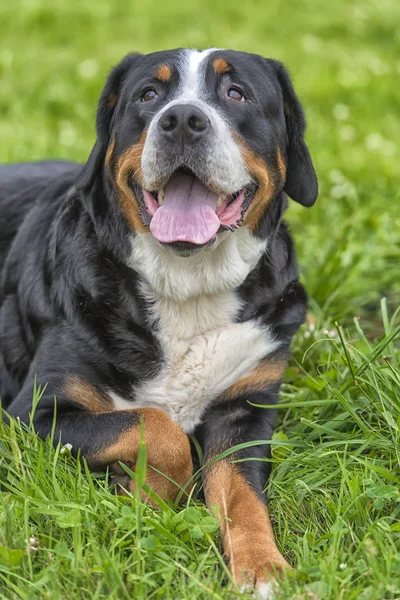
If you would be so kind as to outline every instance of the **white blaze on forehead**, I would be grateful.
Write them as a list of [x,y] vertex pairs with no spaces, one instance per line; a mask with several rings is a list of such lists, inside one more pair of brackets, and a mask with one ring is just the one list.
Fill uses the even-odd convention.
[[201,97],[202,87],[202,83],[204,79],[207,56],[219,49],[213,48],[202,51],[190,49],[182,51],[180,63],[178,69],[179,70],[181,83],[179,88],[178,97],[184,99],[195,99]]

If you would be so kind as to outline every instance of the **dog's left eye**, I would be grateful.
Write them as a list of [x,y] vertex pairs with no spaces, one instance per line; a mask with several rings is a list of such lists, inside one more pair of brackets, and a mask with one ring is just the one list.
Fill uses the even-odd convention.
[[158,95],[155,89],[151,88],[145,89],[141,96],[141,101],[143,102],[147,102],[158,98]]
[[246,99],[243,93],[239,88],[235,87],[230,87],[227,92],[228,97],[236,101],[245,101]]

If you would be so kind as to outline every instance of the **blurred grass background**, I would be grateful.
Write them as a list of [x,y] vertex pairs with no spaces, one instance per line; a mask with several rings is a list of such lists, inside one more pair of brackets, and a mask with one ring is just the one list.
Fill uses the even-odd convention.
[[[125,53],[179,47],[223,47],[259,53],[283,61],[290,71],[308,118],[307,139],[320,180],[320,196],[315,207],[307,210],[292,202],[287,216],[296,242],[303,279],[310,293],[310,317],[294,343],[294,357],[284,386],[276,442],[288,440],[295,446],[275,450],[270,504],[280,546],[298,570],[294,580],[285,585],[282,598],[317,600],[376,600],[400,598],[399,508],[400,354],[395,339],[398,325],[400,237],[399,167],[400,151],[400,2],[396,0],[306,0],[229,2],[225,0],[158,1],[94,0],[0,0],[0,162],[27,161],[53,157],[85,161],[93,144],[96,102],[108,71]],[[0,598],[175,598],[228,598],[215,540],[207,531],[194,540],[188,532],[206,516],[199,508],[180,517],[174,508],[160,515],[146,507],[143,514],[144,532],[139,532],[122,499],[108,497],[107,486],[97,488],[87,476],[28,434],[1,426],[0,473],[3,484],[0,508]],[[9,552],[24,548],[31,535],[38,537],[41,552],[27,548],[16,560]]]
[[145,52],[182,46],[233,48],[257,53],[282,60],[290,70],[308,118],[308,141],[320,180],[321,190],[319,201],[310,212],[293,205],[289,218],[295,230],[300,257],[309,289],[319,309],[329,308],[333,318],[358,311],[361,305],[367,306],[381,294],[398,294],[397,271],[400,216],[399,190],[400,90],[400,3],[396,0],[339,0],[327,4],[324,0],[250,1],[235,4],[226,0],[194,0],[190,2],[150,0],[146,2],[115,0],[0,0],[0,161],[7,162],[56,157],[85,161],[94,140],[94,118],[97,100],[108,70],[131,50]]

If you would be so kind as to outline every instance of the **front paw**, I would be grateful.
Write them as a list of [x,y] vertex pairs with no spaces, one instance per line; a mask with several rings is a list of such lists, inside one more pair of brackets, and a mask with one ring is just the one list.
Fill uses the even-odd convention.
[[242,591],[254,591],[255,598],[262,600],[275,600],[275,592],[278,588],[277,578],[282,578],[287,571],[292,569],[288,562],[281,556],[271,559],[255,556],[253,552],[237,556],[234,561],[230,560],[229,565],[234,581]]
[[[164,501],[185,503],[192,487],[191,478],[192,473],[191,462],[189,467],[185,472],[180,482],[175,482],[161,474],[148,467],[146,481],[146,485],[158,496]],[[116,468],[115,464],[113,471],[109,480],[110,491],[122,496],[127,495],[127,493],[134,495],[136,490],[136,485],[134,480],[125,473],[119,465]],[[141,493],[142,500],[154,507],[158,508],[157,501],[142,488]]]

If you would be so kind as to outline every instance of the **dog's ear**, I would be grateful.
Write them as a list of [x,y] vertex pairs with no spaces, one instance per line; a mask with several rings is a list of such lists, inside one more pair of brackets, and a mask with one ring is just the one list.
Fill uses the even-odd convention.
[[76,186],[79,191],[84,190],[91,186],[99,170],[103,165],[109,142],[112,121],[115,109],[119,99],[119,95],[125,78],[127,74],[134,66],[141,55],[137,53],[127,55],[117,66],[112,69],[109,75],[99,100],[96,117],[96,125],[97,139],[89,157],[81,172]]
[[281,63],[274,61],[278,79],[283,93],[284,110],[287,132],[287,172],[286,177],[285,190],[289,197],[298,202],[304,206],[309,207],[315,203],[318,193],[318,183],[317,178],[308,148],[305,142],[304,137],[306,126],[305,116],[300,102],[295,92],[289,76],[285,68]]

